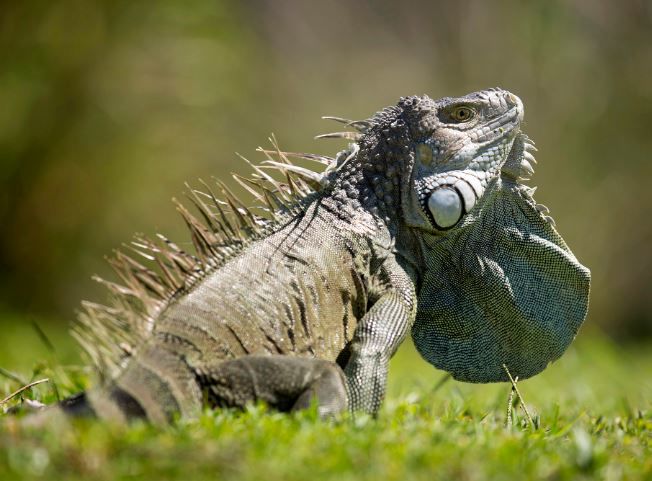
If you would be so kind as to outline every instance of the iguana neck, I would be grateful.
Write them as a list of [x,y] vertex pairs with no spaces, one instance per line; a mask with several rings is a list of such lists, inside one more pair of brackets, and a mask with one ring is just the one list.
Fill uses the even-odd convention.
[[344,160],[336,169],[337,171],[332,182],[330,191],[326,196],[340,218],[353,224],[365,216],[372,216],[380,230],[388,229],[392,234],[396,234],[401,217],[401,178],[406,172],[406,161],[411,161],[413,157],[410,151],[409,133],[404,121],[396,117],[392,123],[386,122],[366,133],[359,141],[359,149],[356,155],[348,161]]

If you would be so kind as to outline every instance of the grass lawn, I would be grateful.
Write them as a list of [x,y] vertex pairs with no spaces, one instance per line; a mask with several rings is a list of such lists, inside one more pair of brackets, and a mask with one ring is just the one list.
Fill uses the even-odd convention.
[[[318,480],[406,480],[410,479],[491,480],[541,479],[560,480],[595,479],[652,479],[652,343],[623,347],[616,346],[596,333],[584,332],[564,357],[539,376],[517,384],[538,427],[529,426],[521,406],[514,406],[512,426],[505,427],[509,385],[471,385],[449,380],[441,384],[444,374],[424,363],[409,344],[402,348],[392,362],[387,400],[377,420],[364,417],[328,422],[318,420],[312,411],[293,416],[269,412],[259,405],[245,412],[206,412],[200,419],[159,430],[143,424],[121,427],[83,421],[70,428],[54,425],[40,432],[10,428],[0,410],[0,480],[38,479],[59,480],[175,479]],[[56,350],[49,349],[32,328],[29,320],[4,315],[0,323],[1,336],[0,367],[19,375],[20,382],[0,373],[0,400],[19,387],[21,383],[45,377],[53,378],[60,396],[68,395],[87,382],[88,372],[82,369],[74,344],[60,331],[41,324]],[[52,383],[44,383],[30,390],[25,397],[51,402],[57,396]],[[14,399],[4,408],[18,404]]]

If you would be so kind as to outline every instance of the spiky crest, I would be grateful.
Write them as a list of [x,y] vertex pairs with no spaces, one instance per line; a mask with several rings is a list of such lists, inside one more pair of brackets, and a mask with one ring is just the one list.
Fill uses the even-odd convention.
[[[193,247],[189,253],[160,233],[153,239],[139,234],[126,248],[132,255],[117,250],[108,260],[120,280],[120,284],[94,276],[93,279],[109,288],[109,299],[106,305],[85,301],[71,332],[95,365],[101,378],[105,380],[115,377],[135,351],[151,334],[157,316],[176,298],[183,295],[199,281],[237,255],[249,244],[270,234],[277,228],[304,210],[308,201],[329,186],[329,175],[357,154],[357,144],[351,144],[334,158],[313,154],[282,151],[273,135],[270,139],[272,149],[257,148],[267,158],[257,166],[240,156],[253,170],[253,174],[248,178],[233,174],[234,180],[253,196],[257,205],[249,207],[241,200],[221,181],[215,179],[215,188],[200,180],[203,190],[192,189],[187,183],[186,196],[199,215],[193,214],[181,201],[173,200],[189,231]],[[339,138],[356,139],[372,125],[370,121],[350,121],[338,118],[329,118],[356,130],[342,135],[328,134],[317,138]],[[306,159],[328,167],[321,173],[294,164],[290,158]],[[271,169],[280,172],[284,177],[282,182],[265,172]]]

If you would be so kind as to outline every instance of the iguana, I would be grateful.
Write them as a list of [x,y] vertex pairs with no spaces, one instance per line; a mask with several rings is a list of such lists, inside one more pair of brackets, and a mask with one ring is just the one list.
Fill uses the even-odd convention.
[[[270,151],[251,179],[236,178],[261,204],[249,209],[221,182],[219,197],[205,184],[205,192],[189,191],[199,216],[177,203],[193,239],[193,254],[162,236],[155,241],[140,236],[132,246],[138,257],[118,253],[111,261],[123,283],[104,281],[112,294],[109,306],[87,303],[73,332],[99,368],[102,378],[99,386],[61,402],[57,409],[71,416],[88,415],[122,421],[143,418],[157,424],[195,416],[204,407],[239,407],[256,400],[282,411],[301,409],[316,401],[320,415],[327,416],[346,410],[376,413],[384,397],[389,360],[410,332],[422,358],[460,380],[485,383],[508,380],[505,368],[521,379],[536,375],[566,350],[587,312],[590,276],[557,233],[546,209],[533,201],[533,190],[521,183],[533,173],[534,145],[521,130],[524,108],[520,98],[496,87],[457,98],[405,97],[362,122],[330,117],[344,125],[346,131],[324,135],[352,141],[334,157]],[[291,163],[297,157],[327,165],[322,173]],[[269,174],[270,167],[284,173],[283,183]]]

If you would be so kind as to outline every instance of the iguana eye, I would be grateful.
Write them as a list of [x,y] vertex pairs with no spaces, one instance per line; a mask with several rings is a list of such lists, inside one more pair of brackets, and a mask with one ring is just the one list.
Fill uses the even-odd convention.
[[472,119],[475,114],[474,110],[469,107],[464,106],[460,106],[452,110],[450,114],[451,119],[457,122],[466,122]]

